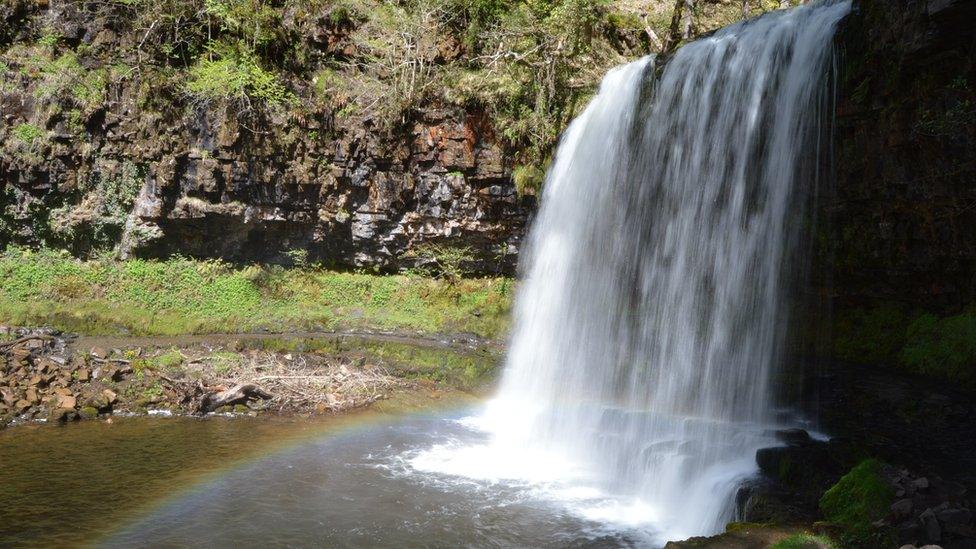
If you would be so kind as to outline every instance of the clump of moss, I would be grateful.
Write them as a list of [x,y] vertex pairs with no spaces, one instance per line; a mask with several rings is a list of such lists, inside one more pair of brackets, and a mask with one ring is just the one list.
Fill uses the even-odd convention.
[[820,501],[820,508],[825,518],[844,527],[853,546],[863,544],[873,539],[887,536],[885,532],[876,530],[872,524],[886,515],[894,497],[893,490],[882,474],[882,463],[874,459],[868,459],[863,461],[846,474],[833,486],[825,492]]
[[177,368],[183,363],[184,358],[178,349],[173,349],[152,358],[150,362],[154,369],[169,370]]

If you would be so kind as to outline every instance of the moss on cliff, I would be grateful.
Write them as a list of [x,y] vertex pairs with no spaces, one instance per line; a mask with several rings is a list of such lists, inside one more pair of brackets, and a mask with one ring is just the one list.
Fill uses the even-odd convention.
[[884,546],[885,532],[876,532],[872,524],[886,515],[894,496],[894,492],[882,475],[882,464],[873,458],[862,462],[845,475],[822,496],[819,507],[827,519],[845,527],[848,532],[848,543],[853,546]]
[[834,355],[842,360],[856,364],[889,365],[908,373],[950,382],[958,389],[976,390],[976,312],[969,309],[957,315],[943,317],[914,310],[900,304],[886,303],[871,308],[846,310],[839,314],[834,327]]
[[469,332],[488,338],[501,336],[507,328],[512,282],[502,278],[464,279],[450,282],[413,275],[382,276],[362,273],[328,271],[317,267],[289,268],[257,266],[237,267],[218,261],[197,261],[180,258],[163,261],[75,260],[62,253],[13,250],[0,256],[0,322],[24,325],[46,324],[74,332],[90,334],[130,333],[148,335],[220,332],[355,329],[400,330],[422,332]]

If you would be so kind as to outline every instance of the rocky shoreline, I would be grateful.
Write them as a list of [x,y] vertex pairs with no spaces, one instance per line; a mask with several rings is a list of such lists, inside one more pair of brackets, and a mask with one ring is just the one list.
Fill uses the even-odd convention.
[[[99,418],[110,419],[113,415],[300,414],[335,414],[367,406],[397,392],[413,390],[455,391],[459,383],[441,371],[443,379],[432,379],[432,373],[411,368],[394,352],[404,348],[404,338],[379,336],[372,346],[349,345],[343,337],[278,338],[274,337],[194,337],[181,344],[162,345],[124,344],[112,347],[86,345],[87,341],[49,329],[2,328],[7,342],[0,345],[0,426],[37,421],[59,422]],[[491,363],[495,356],[487,350],[475,358]],[[445,353],[471,353],[471,349],[446,348]]]
[[[759,450],[755,457],[761,476],[741,490],[738,499],[738,518],[746,524],[771,525],[792,525],[806,535],[839,539],[844,547],[919,547],[961,549],[976,547],[976,526],[972,512],[976,499],[966,486],[933,473],[914,470],[865,457],[862,448],[849,440],[838,438],[825,441],[814,439],[804,430],[792,429],[775,433],[783,445]],[[730,527],[741,537],[742,524],[734,523]]]

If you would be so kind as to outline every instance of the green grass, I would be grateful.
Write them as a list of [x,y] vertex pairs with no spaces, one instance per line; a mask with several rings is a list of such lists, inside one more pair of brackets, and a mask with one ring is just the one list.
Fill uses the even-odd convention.
[[488,348],[461,350],[447,347],[429,346],[393,341],[370,340],[359,338],[304,338],[271,337],[242,341],[245,348],[258,349],[266,351],[318,353],[356,358],[364,358],[371,363],[383,366],[398,377],[439,382],[465,390],[475,389],[484,386],[493,376],[501,364],[501,353]]
[[837,547],[830,539],[824,536],[802,533],[797,533],[777,542],[771,546],[771,549],[833,549]]
[[487,350],[481,350],[465,353],[450,349],[426,347],[393,342],[359,341],[356,346],[361,352],[386,366],[398,376],[403,377],[443,382],[462,389],[471,389],[479,387],[489,380],[501,363],[500,355]]
[[0,256],[0,323],[16,325],[46,325],[81,334],[100,335],[175,335],[195,333],[359,329],[437,333],[469,332],[487,338],[498,338],[506,332],[513,287],[511,280],[502,278],[465,279],[451,283],[415,275],[380,275],[330,271],[314,267],[292,268],[258,266],[236,267],[220,262],[177,258],[164,261],[138,260],[77,260],[58,252],[12,249]]
[[820,509],[828,520],[843,526],[848,532],[848,538],[852,545],[864,544],[879,537],[884,536],[884,532],[876,532],[872,524],[886,515],[892,502],[894,494],[892,489],[881,474],[882,463],[874,459],[868,459],[863,461],[846,474],[833,486],[825,492],[820,501]]

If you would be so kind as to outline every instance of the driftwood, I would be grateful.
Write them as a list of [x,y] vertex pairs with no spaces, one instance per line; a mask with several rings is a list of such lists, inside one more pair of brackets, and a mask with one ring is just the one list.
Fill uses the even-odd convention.
[[132,364],[130,360],[118,358],[106,358],[104,359],[93,356],[89,356],[88,359],[92,362],[100,364],[116,363],[126,365]]
[[51,341],[55,339],[53,336],[45,335],[29,335],[12,341],[0,344],[0,352],[4,352],[12,348],[32,340]]
[[273,398],[273,395],[265,391],[255,384],[247,383],[237,385],[230,389],[216,393],[212,393],[207,395],[201,400],[200,411],[204,413],[209,413],[223,406],[230,406],[247,402],[249,400],[259,399],[268,400]]

